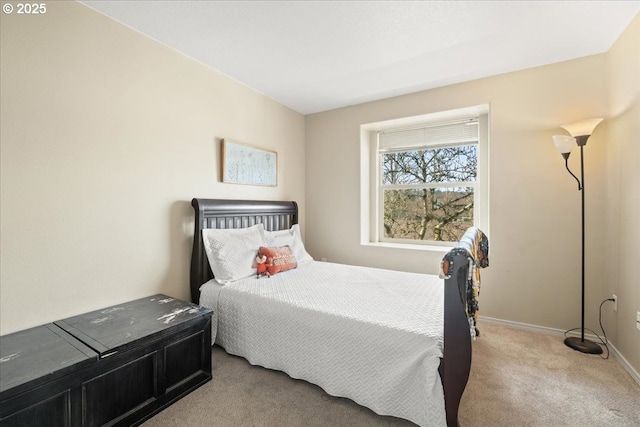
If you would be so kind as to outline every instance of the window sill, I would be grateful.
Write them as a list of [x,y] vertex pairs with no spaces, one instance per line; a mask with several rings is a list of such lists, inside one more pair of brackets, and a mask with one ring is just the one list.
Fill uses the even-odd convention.
[[453,249],[454,245],[448,246],[433,245],[413,244],[399,243],[379,242],[365,242],[360,245],[364,246],[384,248],[397,249],[412,250],[430,252],[436,252],[444,254],[448,252]]

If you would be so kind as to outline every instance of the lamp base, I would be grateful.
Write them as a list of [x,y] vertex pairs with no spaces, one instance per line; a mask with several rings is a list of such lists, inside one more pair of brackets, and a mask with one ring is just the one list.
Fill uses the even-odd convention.
[[578,337],[569,337],[564,340],[565,345],[575,350],[583,353],[592,354],[602,354],[603,352],[602,348],[597,344],[591,341],[587,340],[583,340]]

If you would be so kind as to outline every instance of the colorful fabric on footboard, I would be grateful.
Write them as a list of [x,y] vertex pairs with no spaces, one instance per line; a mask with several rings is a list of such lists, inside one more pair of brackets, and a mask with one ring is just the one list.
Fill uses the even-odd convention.
[[470,227],[464,234],[457,245],[444,256],[441,262],[439,278],[446,279],[451,278],[453,260],[455,255],[467,255],[469,262],[469,270],[467,280],[466,293],[467,303],[465,309],[469,321],[471,334],[474,339],[479,333],[477,326],[477,321],[479,309],[480,277],[480,268],[485,268],[489,266],[489,244],[487,236],[477,227]]

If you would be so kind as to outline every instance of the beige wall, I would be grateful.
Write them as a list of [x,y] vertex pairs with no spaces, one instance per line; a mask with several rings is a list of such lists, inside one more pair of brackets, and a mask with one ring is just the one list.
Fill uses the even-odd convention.
[[[307,158],[307,244],[312,255],[335,261],[436,274],[441,255],[418,251],[360,246],[360,181],[359,176],[360,124],[484,104],[490,104],[490,226],[491,267],[482,272],[481,314],[485,316],[554,328],[566,329],[580,326],[580,194],[572,177],[565,172],[563,159],[553,146],[551,135],[564,132],[558,125],[584,118],[606,116],[605,54],[571,61],[307,116],[306,122]],[[598,128],[590,140],[585,153],[587,196],[587,327],[596,330],[598,326],[597,306],[606,297],[605,268],[601,243],[604,239],[605,140],[603,130]],[[579,156],[577,151],[571,156],[570,166],[579,172]]]
[[[300,114],[75,2],[48,2],[46,16],[1,15],[1,222],[0,333],[6,333],[158,292],[189,299],[188,284],[193,212],[190,203],[191,197],[279,199],[297,200],[304,210],[304,118]],[[278,186],[274,188],[222,184],[219,178],[219,143],[224,136],[276,150],[279,155]]]
[[638,244],[640,237],[640,13],[616,42],[607,54],[606,68],[609,99],[609,116],[607,122],[606,146],[607,162],[607,195],[606,199],[607,229],[607,276],[605,280],[608,292],[618,296],[618,310],[612,318],[616,325],[612,340],[621,353],[636,370],[640,372],[640,333],[635,326],[636,314],[640,309],[640,281],[638,277]]
[[[598,309],[601,302],[615,292],[619,299],[619,311],[613,314],[611,302],[604,306],[605,326],[613,337],[613,343],[636,371],[640,371],[640,332],[635,329],[635,312],[640,309],[640,296],[634,256],[640,236],[639,162],[640,108],[640,16],[636,18],[608,53],[307,116],[306,120],[307,162],[307,245],[312,255],[334,261],[430,273],[437,272],[440,253],[360,246],[360,124],[484,104],[490,104],[490,220],[489,227],[491,267],[482,273],[481,315],[516,322],[563,330],[580,326],[580,194],[574,179],[565,172],[562,158],[553,147],[551,135],[564,132],[559,124],[592,117],[605,117],[606,121],[597,128],[585,148],[586,220],[586,327],[599,332]],[[576,148],[570,159],[570,169],[579,174],[579,152]]]

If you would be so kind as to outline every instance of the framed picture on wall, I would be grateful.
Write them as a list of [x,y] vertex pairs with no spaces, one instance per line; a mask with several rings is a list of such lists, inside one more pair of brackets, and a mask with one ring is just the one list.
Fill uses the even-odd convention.
[[223,139],[221,151],[222,163],[222,182],[229,183],[268,186],[277,186],[277,152],[242,143],[229,139]]

